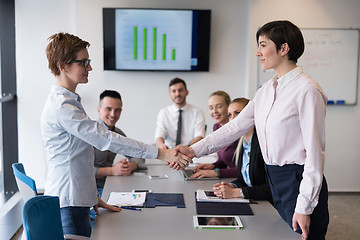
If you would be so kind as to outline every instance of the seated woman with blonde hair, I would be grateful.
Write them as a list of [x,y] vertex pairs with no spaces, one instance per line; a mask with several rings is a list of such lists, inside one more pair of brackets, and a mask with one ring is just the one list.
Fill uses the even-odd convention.
[[[240,197],[257,200],[267,200],[272,203],[272,197],[270,188],[267,179],[262,155],[257,136],[255,127],[253,127],[241,138],[235,152],[235,158],[237,162],[238,178],[230,183],[226,182],[217,183],[213,187],[215,195],[222,198],[229,198]],[[228,107],[228,114],[230,121],[236,117],[247,104],[249,100],[245,98],[235,98]]]
[[[218,159],[215,163],[207,164],[201,164],[195,167],[194,170],[195,173],[190,177],[194,178],[206,178],[219,176],[220,177],[236,177],[237,171],[234,156],[234,152],[236,148],[238,140],[224,147],[217,152]],[[211,116],[215,123],[213,126],[213,132],[220,128],[224,125],[229,122],[228,111],[228,107],[231,101],[230,96],[226,92],[222,91],[217,91],[212,93],[209,97],[208,103],[210,116]]]

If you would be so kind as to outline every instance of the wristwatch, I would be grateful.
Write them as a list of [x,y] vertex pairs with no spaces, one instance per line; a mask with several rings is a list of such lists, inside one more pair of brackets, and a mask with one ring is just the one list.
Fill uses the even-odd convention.
[[243,191],[240,187],[240,193],[242,198],[246,198],[245,197],[243,193]]
[[220,177],[220,172],[219,171],[220,169],[219,168],[215,168],[214,170],[218,177],[219,175]]

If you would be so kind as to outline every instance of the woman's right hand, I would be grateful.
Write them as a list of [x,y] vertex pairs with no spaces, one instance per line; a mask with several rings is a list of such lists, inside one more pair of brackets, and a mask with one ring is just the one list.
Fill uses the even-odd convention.
[[[231,184],[226,182],[220,182],[222,183],[218,183],[213,186],[214,194],[218,197],[225,199],[237,197],[240,197],[240,190],[235,188],[234,185]],[[239,192],[238,194],[236,193]]]

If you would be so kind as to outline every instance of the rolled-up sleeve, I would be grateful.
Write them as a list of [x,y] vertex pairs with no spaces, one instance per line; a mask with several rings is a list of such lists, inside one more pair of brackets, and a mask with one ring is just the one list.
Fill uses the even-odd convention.
[[205,138],[205,117],[203,111],[199,110],[196,115],[195,119],[194,134],[194,138],[199,137]]
[[167,135],[167,131],[165,122],[164,109],[160,110],[157,119],[157,123],[155,131],[155,140],[160,137],[165,139],[166,135]]
[[84,111],[79,108],[78,109],[74,103],[68,103],[65,101],[57,112],[59,118],[59,122],[66,131],[102,151],[107,150],[117,153],[134,157],[143,158],[150,158],[155,159],[158,154],[158,148],[120,135],[107,129],[96,121],[92,120],[86,115]]

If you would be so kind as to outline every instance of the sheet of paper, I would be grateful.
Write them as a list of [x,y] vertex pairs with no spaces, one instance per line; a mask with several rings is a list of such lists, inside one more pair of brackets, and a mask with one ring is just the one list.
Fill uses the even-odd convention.
[[110,196],[107,202],[109,205],[124,206],[143,206],[146,198],[146,192],[139,192],[135,193],[129,192],[111,192]]

